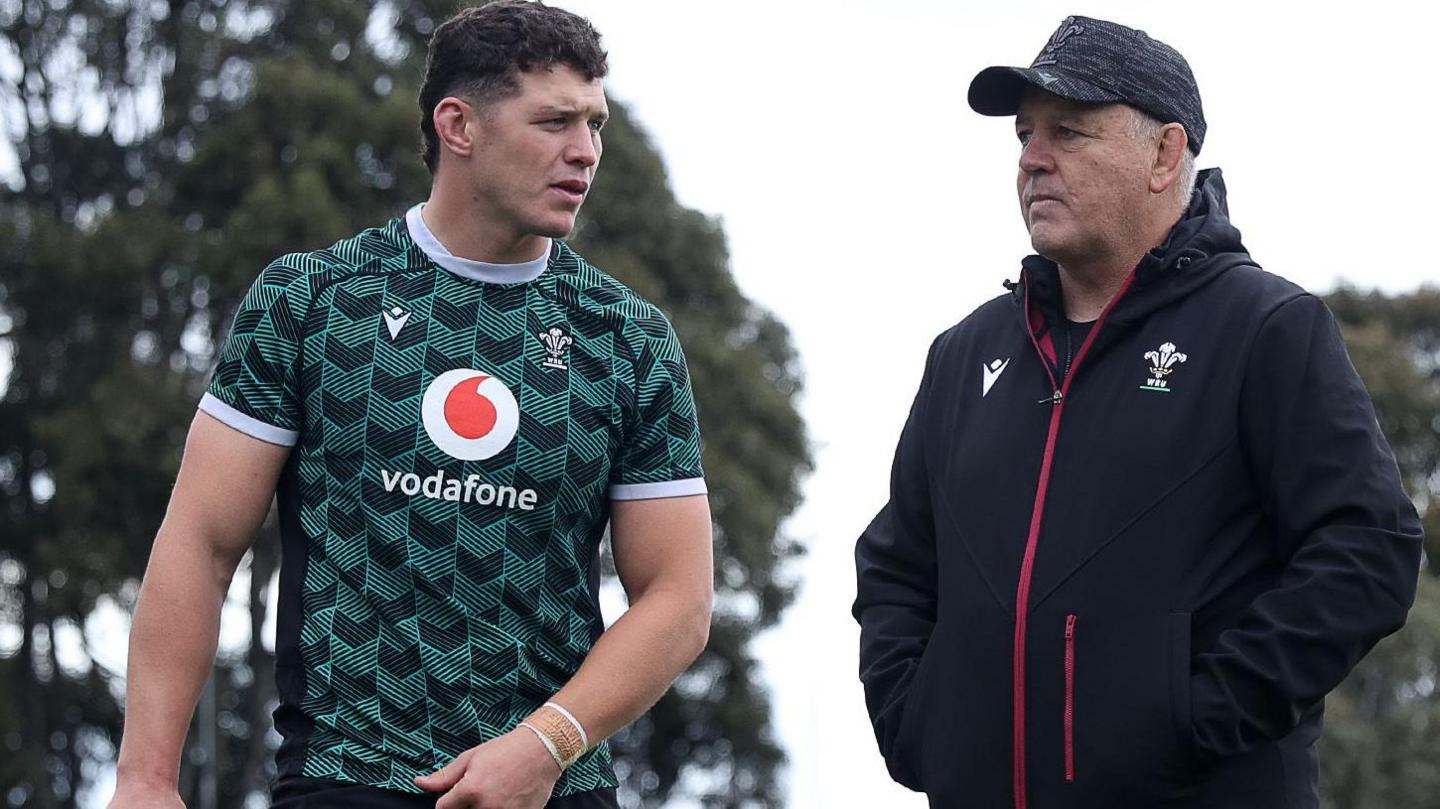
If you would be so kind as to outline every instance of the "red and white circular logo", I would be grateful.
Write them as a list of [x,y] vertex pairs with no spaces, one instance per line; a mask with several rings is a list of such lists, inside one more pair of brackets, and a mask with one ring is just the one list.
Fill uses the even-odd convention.
[[453,457],[463,460],[484,460],[496,455],[510,444],[518,428],[519,412],[516,400],[506,385],[493,375],[472,369],[456,369],[441,374],[427,388],[422,401],[422,418],[427,434],[437,447]]

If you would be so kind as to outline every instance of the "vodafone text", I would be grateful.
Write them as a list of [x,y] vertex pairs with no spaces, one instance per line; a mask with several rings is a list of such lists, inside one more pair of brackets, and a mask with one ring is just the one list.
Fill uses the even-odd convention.
[[380,470],[382,485],[386,491],[393,492],[398,489],[404,494],[413,496],[419,494],[431,499],[459,502],[473,502],[483,505],[496,505],[500,507],[530,511],[534,509],[538,494],[534,489],[518,490],[511,486],[498,486],[488,483],[482,483],[477,475],[468,475],[463,479],[446,476],[443,471],[437,471],[432,475],[422,478],[417,473]]

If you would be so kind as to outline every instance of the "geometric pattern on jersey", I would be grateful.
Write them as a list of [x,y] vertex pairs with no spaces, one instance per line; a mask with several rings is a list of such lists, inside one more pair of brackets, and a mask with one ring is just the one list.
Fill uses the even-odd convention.
[[[295,443],[277,491],[282,515],[282,573],[277,638],[278,729],[282,736],[279,772],[416,792],[413,777],[434,771],[465,750],[510,730],[570,679],[604,628],[596,596],[596,553],[617,491],[649,497],[704,491],[698,427],[685,360],[673,330],[659,310],[555,240],[544,273],[523,284],[482,283],[442,269],[414,243],[402,219],[318,251],[284,256],[264,270],[241,305],[201,408],[260,438],[293,435]],[[467,439],[493,427],[480,376],[499,380],[513,397],[519,424],[501,450],[471,461],[446,452],[428,435],[421,405],[432,382],[456,369],[469,369],[443,425]],[[555,796],[616,786],[609,747],[602,743],[561,775]],[[557,353],[552,328],[568,339]]]

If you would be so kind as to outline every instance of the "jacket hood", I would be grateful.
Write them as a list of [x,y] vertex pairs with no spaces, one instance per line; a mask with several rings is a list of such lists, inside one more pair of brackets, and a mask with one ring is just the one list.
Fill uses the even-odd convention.
[[[1214,168],[1199,172],[1189,207],[1172,229],[1164,243],[1148,252],[1134,270],[1134,280],[1110,313],[1107,322],[1121,324],[1142,320],[1152,312],[1188,295],[1235,266],[1257,266],[1242,243],[1240,231],[1229,220],[1227,194],[1221,170]],[[1017,285],[1015,293],[1018,303],[1023,287],[1028,285],[1035,304],[1046,309],[1060,306],[1060,280],[1056,263],[1038,255],[1031,255],[1022,261],[1023,284]]]

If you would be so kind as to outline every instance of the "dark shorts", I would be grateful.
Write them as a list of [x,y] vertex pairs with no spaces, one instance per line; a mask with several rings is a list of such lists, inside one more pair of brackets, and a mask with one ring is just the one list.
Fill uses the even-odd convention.
[[[286,778],[274,785],[271,800],[271,809],[433,809],[439,796],[413,794],[352,784],[326,779],[304,778]],[[552,799],[545,805],[546,809],[618,809],[616,793],[614,789],[601,789]]]

